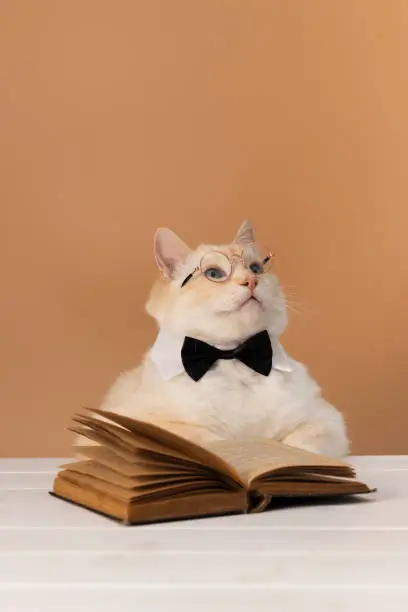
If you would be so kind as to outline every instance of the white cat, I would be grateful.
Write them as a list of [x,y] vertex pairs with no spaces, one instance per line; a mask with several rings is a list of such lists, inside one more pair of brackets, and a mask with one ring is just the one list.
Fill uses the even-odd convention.
[[[198,442],[232,438],[240,439],[262,437],[272,438],[297,447],[334,457],[345,456],[348,452],[348,443],[344,421],[340,413],[322,398],[318,385],[312,380],[304,366],[289,357],[278,341],[287,324],[286,302],[275,274],[264,272],[261,254],[257,252],[252,225],[246,220],[231,244],[222,246],[201,246],[193,251],[169,229],[159,229],[155,238],[155,256],[163,278],[153,286],[146,311],[157,320],[159,331],[157,341],[137,368],[123,374],[117,379],[104,400],[102,408],[157,423]],[[219,360],[196,382],[184,370],[180,354],[185,337],[191,337],[228,351],[264,329],[269,333],[273,350],[272,369],[268,375],[259,374],[237,359]]]

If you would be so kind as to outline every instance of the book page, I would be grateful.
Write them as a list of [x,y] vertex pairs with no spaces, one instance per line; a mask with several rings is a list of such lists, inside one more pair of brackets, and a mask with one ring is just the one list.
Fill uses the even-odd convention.
[[114,425],[104,420],[97,419],[83,415],[74,415],[73,421],[91,429],[95,431],[102,431],[112,439],[125,446],[131,451],[135,450],[149,451],[161,455],[175,457],[186,460],[186,456],[174,450],[169,451],[167,447],[161,443],[140,434],[132,433],[122,426]]
[[173,496],[194,492],[211,490],[232,491],[227,485],[221,482],[203,478],[195,481],[181,479],[165,483],[149,484],[145,486],[130,489],[122,486],[116,483],[107,481],[86,473],[70,469],[65,469],[57,474],[57,478],[69,481],[85,489],[90,489],[111,495],[119,500],[130,502],[137,500],[146,499],[144,500],[160,498],[170,501]]
[[[131,465],[137,466],[138,473],[150,473],[152,468],[159,464],[168,466],[168,470],[183,471],[188,468],[201,471],[204,467],[196,462],[185,459],[180,459],[171,456],[159,455],[150,451],[131,449],[120,443],[119,439],[114,440],[103,431],[99,431],[97,427],[93,430],[86,427],[71,427],[70,430],[93,441],[117,455],[117,456]],[[88,455],[90,459],[94,457],[89,451],[90,447],[86,447],[81,445],[78,449],[77,454],[84,456]]]
[[[236,483],[241,484],[241,479],[234,466],[225,461],[224,458],[213,452],[210,447],[205,447],[199,446],[188,440],[146,421],[142,421],[107,411],[103,411],[95,409],[87,409],[91,412],[121,426],[130,432],[136,437],[141,436],[149,439],[165,448],[170,456],[173,452],[176,457],[180,454],[187,459],[193,461],[197,462],[206,467],[211,468],[220,473],[228,477]],[[100,422],[97,418],[93,418],[94,423]],[[93,423],[93,427],[98,426]]]
[[166,476],[172,474],[201,474],[203,470],[203,466],[194,464],[189,465],[179,464],[175,465],[167,461],[154,459],[150,456],[140,456],[132,454],[130,456],[131,460],[129,461],[120,456],[112,450],[104,446],[81,446],[76,449],[75,455],[77,459],[91,459],[122,475],[132,477],[139,476],[147,471],[152,476]]
[[336,476],[353,477],[354,471],[352,467],[345,463],[289,446],[272,440],[260,439],[256,439],[248,441],[223,441],[210,443],[207,448],[220,457],[238,472],[245,486],[249,488],[252,481],[266,475],[286,469],[293,474],[309,471],[315,471]]
[[[230,478],[237,483],[246,487],[254,480],[268,474],[284,470],[293,474],[306,471],[307,467],[316,472],[346,477],[354,477],[353,468],[345,463],[286,445],[276,441],[265,439],[218,441],[199,446],[182,437],[146,421],[142,421],[107,411],[87,409],[98,416],[78,417],[86,428],[92,428],[92,436],[108,439],[110,449],[117,442],[120,446],[120,454],[125,450],[128,459],[131,447],[147,453],[161,451],[162,457],[166,456],[177,462],[185,461],[196,462]],[[105,419],[103,425],[98,417]]]
[[[159,488],[165,485],[177,482],[198,482],[204,479],[210,480],[215,477],[209,470],[207,471],[192,473],[176,473],[172,472],[160,475],[148,473],[139,471],[137,475],[133,476],[129,476],[109,468],[95,460],[84,460],[62,465],[62,469],[87,475],[119,486],[123,488],[132,490],[135,489],[141,490],[153,486]],[[214,482],[218,482],[217,475]]]

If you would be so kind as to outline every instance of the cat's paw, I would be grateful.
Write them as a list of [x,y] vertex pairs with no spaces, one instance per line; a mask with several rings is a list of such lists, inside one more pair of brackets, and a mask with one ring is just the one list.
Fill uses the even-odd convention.
[[281,442],[307,451],[335,458],[345,457],[349,452],[349,442],[347,438],[343,427],[335,428],[329,427],[324,423],[313,422],[300,425],[285,437]]

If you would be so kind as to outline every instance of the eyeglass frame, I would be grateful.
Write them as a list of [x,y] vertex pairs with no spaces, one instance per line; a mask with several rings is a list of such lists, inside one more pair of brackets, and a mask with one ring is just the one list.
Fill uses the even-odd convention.
[[[201,258],[200,263],[182,282],[181,287],[182,288],[190,281],[197,272],[200,272],[205,278],[211,282],[219,283],[223,283],[229,281],[233,273],[234,269],[234,261],[237,260],[243,264],[246,268],[250,269],[244,258],[244,251],[243,248],[240,254],[234,253],[231,257],[222,252],[217,250],[211,251],[223,256],[229,262],[230,266],[230,272],[225,278],[217,280],[216,279],[212,279],[206,276],[201,267],[201,263],[205,255]],[[261,262],[262,266],[264,266],[273,259],[275,253],[269,252],[267,256],[263,258]],[[263,271],[254,274],[257,276],[267,273],[264,269]]]

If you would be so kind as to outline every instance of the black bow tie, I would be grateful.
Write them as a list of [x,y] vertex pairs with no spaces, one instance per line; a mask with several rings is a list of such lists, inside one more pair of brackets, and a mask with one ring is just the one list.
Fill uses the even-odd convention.
[[237,359],[256,372],[265,376],[270,374],[272,367],[272,359],[273,353],[269,333],[265,330],[251,337],[242,344],[231,350],[221,350],[202,341],[187,336],[184,341],[181,353],[182,361],[186,372],[193,380],[197,381],[201,379],[212,366],[220,359],[228,360]]

